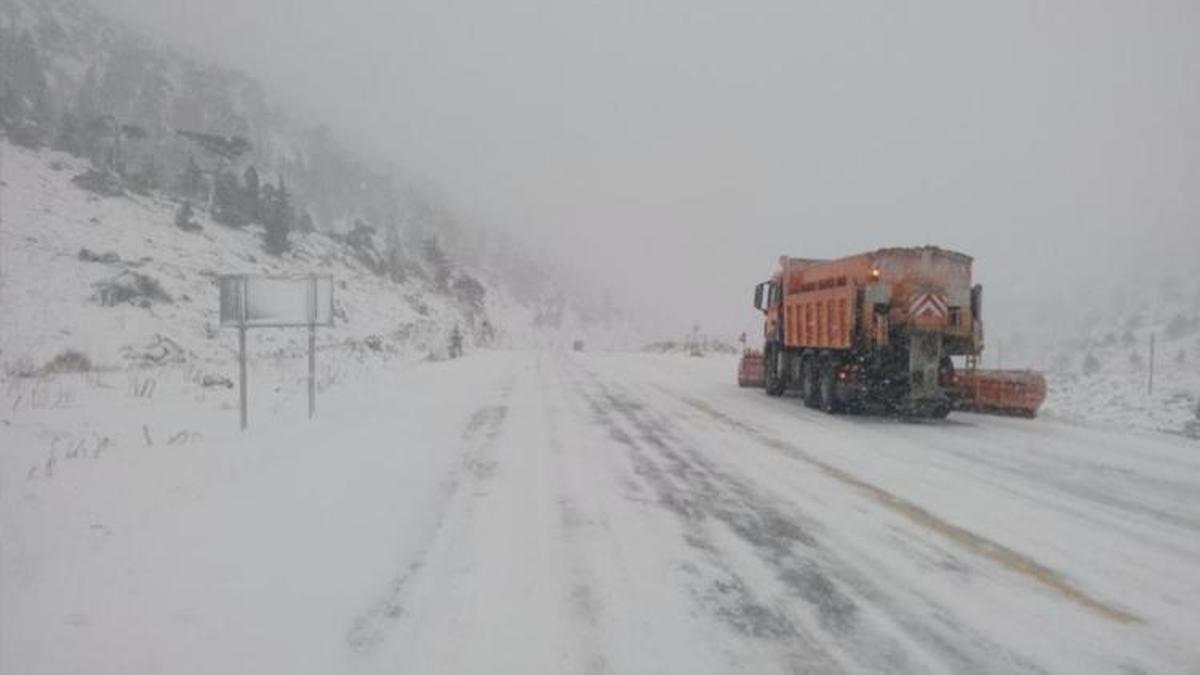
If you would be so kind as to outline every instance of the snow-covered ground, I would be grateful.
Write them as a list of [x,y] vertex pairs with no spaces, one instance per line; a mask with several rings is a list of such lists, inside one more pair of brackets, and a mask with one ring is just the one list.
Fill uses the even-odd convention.
[[[1074,321],[1050,311],[1039,321],[1030,320],[1025,326],[993,326],[997,333],[1005,334],[985,350],[984,362],[987,366],[1032,367],[1045,372],[1049,389],[1042,414],[1065,420],[1200,437],[1200,280],[1200,266],[1191,274],[1177,274],[1178,270],[1142,270],[1140,274],[1109,279],[1110,287],[1090,288],[1081,307],[1084,317]],[[1154,341],[1153,361],[1150,345]]]
[[1200,438],[1200,374],[1194,368],[1167,366],[1157,373],[1153,392],[1149,388],[1145,372],[1115,372],[1086,375],[1053,371],[1047,374],[1048,392],[1047,401],[1041,412],[1045,416],[1063,420],[1122,428],[1154,431]]
[[[1053,417],[1125,428],[1149,430],[1200,438],[1200,331],[1174,338],[1159,325],[1136,330],[1135,346],[1118,346],[1097,340],[1090,349],[1067,345],[1062,348],[1057,363],[1052,363],[1047,371],[1048,397],[1043,413]],[[1158,337],[1153,376],[1151,383],[1148,341],[1151,331]],[[1090,369],[1084,366],[1090,357]]]
[[[342,365],[352,375],[323,391],[317,420],[306,421],[301,398],[258,401],[249,433],[236,433],[236,413],[166,385],[151,399],[127,395],[112,374],[47,378],[41,393],[9,384],[0,423],[0,512],[4,543],[0,559],[0,672],[27,673],[404,673],[1197,672],[1200,657],[1200,446],[1179,436],[954,413],[945,423],[909,423],[869,417],[830,417],[733,385],[733,357],[512,351],[473,353],[463,360],[413,365],[372,356]],[[75,433],[54,432],[70,419]],[[188,435],[171,423],[187,419]]]
[[[439,362],[451,326],[468,322],[462,306],[416,277],[400,285],[365,270],[343,243],[321,235],[296,236],[294,251],[278,259],[263,253],[258,230],[225,228],[202,219],[199,234],[173,227],[175,204],[152,197],[100,198],[69,181],[86,167],[75,158],[0,145],[0,366],[0,673],[329,673],[1024,672],[1197,672],[1200,657],[1200,445],[1186,437],[1196,401],[1200,352],[1192,334],[1166,341],[1156,393],[1150,397],[1123,337],[1098,335],[1087,345],[1102,367],[1085,375],[1076,361],[1052,367],[1045,416],[1032,421],[957,414],[944,424],[829,417],[733,385],[734,356],[568,352],[553,349],[584,337],[589,348],[624,342],[571,322],[557,332],[533,328],[533,313],[490,286],[487,311],[505,346],[542,347],[528,351],[469,350],[468,359]],[[319,332],[317,419],[306,419],[304,332],[268,329],[250,334],[250,431],[238,432],[234,335],[217,327],[216,273],[308,273],[332,273],[337,281],[337,326]],[[170,299],[102,304],[97,285],[136,274],[154,279]]]

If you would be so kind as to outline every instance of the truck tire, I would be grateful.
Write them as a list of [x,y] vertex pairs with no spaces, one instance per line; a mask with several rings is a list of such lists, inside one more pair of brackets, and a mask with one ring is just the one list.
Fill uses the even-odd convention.
[[929,412],[929,417],[932,419],[946,419],[952,410],[952,405],[948,402],[935,405]]
[[799,384],[800,392],[804,405],[810,408],[814,408],[818,407],[817,393],[817,387],[816,366],[813,358],[806,356],[803,357],[800,369],[800,379]]
[[831,414],[837,414],[841,412],[843,407],[837,396],[836,377],[836,367],[831,363],[824,363],[819,369],[819,401],[820,409]]
[[765,378],[765,389],[767,394],[774,397],[782,396],[786,388],[786,382],[783,375],[786,371],[786,353],[776,345],[770,344],[766,347],[764,356]]

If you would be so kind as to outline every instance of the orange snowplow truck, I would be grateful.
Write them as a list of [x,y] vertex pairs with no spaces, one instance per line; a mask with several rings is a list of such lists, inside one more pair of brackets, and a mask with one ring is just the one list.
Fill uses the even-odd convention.
[[982,287],[971,283],[971,256],[927,245],[913,248],[887,248],[835,260],[780,257],[780,266],[770,280],[755,286],[754,306],[764,313],[763,383],[768,394],[779,396],[790,390],[798,392],[806,405],[831,412],[881,406],[910,416],[945,417],[958,402],[952,355],[977,356],[983,348]]

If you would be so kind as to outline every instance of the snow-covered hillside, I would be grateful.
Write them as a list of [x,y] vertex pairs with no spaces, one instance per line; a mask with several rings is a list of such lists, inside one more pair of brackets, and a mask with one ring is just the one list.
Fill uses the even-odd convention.
[[[480,348],[565,346],[581,336],[598,345],[607,339],[567,312],[557,330],[537,323],[537,311],[508,298],[503,288],[487,286],[481,308],[415,275],[400,283],[371,269],[346,240],[317,233],[296,234],[290,251],[278,257],[264,253],[261,227],[230,228],[196,215],[200,230],[187,231],[175,226],[176,203],[162,196],[103,197],[76,186],[71,179],[87,169],[87,161],[58,152],[21,149],[0,140],[0,399],[5,472],[45,478],[70,472],[78,459],[97,460],[114,471],[145,470],[144,450],[169,447],[178,453],[150,461],[183,464],[184,472],[226,470],[195,455],[219,440],[234,442],[238,425],[236,331],[219,328],[217,275],[225,273],[328,274],[335,280],[335,326],[318,330],[317,379],[318,416],[329,414],[327,401],[379,396],[378,380],[402,377],[418,363],[444,359],[453,327],[463,328],[468,354]],[[252,430],[275,430],[305,421],[307,331],[303,329],[260,329],[249,331],[249,405]]]
[[[1200,439],[1200,286],[1166,274],[1157,284],[1151,279],[1129,280],[1124,289],[1144,289],[1157,301],[1148,303],[1132,298],[1121,299],[1120,292],[1105,296],[1116,299],[1111,306],[1098,304],[1075,329],[1060,326],[1054,335],[1035,335],[1024,343],[1009,344],[1010,351],[1037,354],[1034,361],[1046,370],[1049,393],[1044,413],[1064,418],[1134,428],[1183,434]],[[1153,371],[1151,384],[1151,338],[1154,342]]]
[[[528,309],[540,337],[546,328],[579,332],[582,324],[611,327],[627,323],[616,305],[599,301],[599,293],[548,261],[528,254],[519,239],[459,216],[436,187],[410,176],[422,167],[399,167],[373,153],[374,147],[350,149],[329,126],[295,113],[250,74],[219,67],[110,19],[83,0],[0,0],[0,135],[22,148],[61,151],[56,160],[71,177],[87,168],[66,156],[89,160],[98,182],[120,192],[137,194],[133,215],[118,201],[98,208],[117,211],[86,214],[110,226],[143,220],[170,224],[163,200],[189,201],[208,218],[232,226],[250,225],[251,234],[240,236],[209,235],[213,250],[232,245],[240,260],[260,269],[323,266],[345,256],[328,239],[306,236],[314,230],[360,243],[372,237],[370,249],[357,256],[374,272],[401,280],[414,276],[435,282],[441,291],[477,306],[486,294],[489,312],[504,313],[505,297]],[[384,324],[446,320],[437,300],[417,299],[398,315],[390,305],[380,308]],[[269,229],[273,251],[294,250],[294,260],[276,264],[251,251],[256,225]],[[58,203],[39,203],[29,190],[45,189],[61,194],[59,183],[50,180],[26,189],[13,208],[54,209]],[[161,262],[153,252],[137,253],[130,240],[142,235],[122,234],[123,260],[137,261],[143,254]],[[218,272],[210,261],[197,260],[190,271]],[[519,333],[531,322],[524,320],[504,322]],[[16,172],[26,172],[31,164],[15,155]],[[197,244],[191,241],[178,250],[194,258]],[[355,311],[360,329],[371,311]],[[396,327],[380,324],[370,329],[385,334]],[[151,247],[164,242],[142,238],[138,240]],[[196,297],[173,283],[181,294]]]
[[[10,372],[39,370],[63,352],[80,352],[99,369],[152,364],[164,361],[228,365],[234,345],[230,335],[218,329],[217,275],[231,273],[296,274],[332,274],[335,280],[335,327],[318,332],[321,348],[373,348],[420,357],[442,354],[451,327],[461,324],[471,342],[480,338],[478,326],[495,313],[496,344],[504,345],[512,338],[505,326],[515,326],[520,339],[529,339],[530,313],[488,292],[484,316],[475,317],[451,295],[437,292],[429,282],[414,278],[401,283],[370,272],[345,243],[319,233],[294,235],[293,250],[278,257],[263,252],[260,227],[232,228],[214,224],[200,215],[198,232],[183,231],[174,225],[176,204],[159,197],[100,197],[71,183],[71,178],[85,171],[85,162],[61,153],[37,152],[3,144],[3,227],[0,251],[3,279],[0,300],[6,314],[0,332],[0,360]],[[249,349],[256,354],[299,353],[307,337],[285,330],[252,331]],[[135,296],[125,300],[102,296],[102,288],[127,288]]]

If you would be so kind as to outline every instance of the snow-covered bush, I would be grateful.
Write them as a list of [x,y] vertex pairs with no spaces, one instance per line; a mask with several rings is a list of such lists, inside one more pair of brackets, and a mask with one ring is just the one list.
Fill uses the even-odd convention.
[[1184,337],[1195,331],[1197,326],[1197,321],[1195,317],[1189,317],[1182,313],[1176,313],[1167,324],[1164,330],[1164,336],[1168,339],[1176,339]]
[[142,274],[126,270],[112,278],[96,283],[96,298],[103,306],[113,306],[127,302],[131,302],[143,306],[148,306],[155,302],[170,303],[174,301],[155,278]]
[[112,251],[108,251],[103,253],[97,253],[83,246],[79,251],[77,256],[80,261],[87,262],[93,262],[107,264],[117,264],[121,262],[120,256],[116,253]]
[[114,172],[91,169],[74,177],[71,181],[78,186],[93,193],[110,197],[120,197],[126,194],[121,177]]
[[80,372],[87,372],[93,369],[92,363],[86,355],[76,350],[68,349],[59,353],[42,367],[42,373],[49,374]]
[[174,220],[176,227],[185,231],[198,231],[203,228],[194,220],[194,209],[190,200],[184,200],[177,211]]
[[1140,352],[1135,349],[1130,353],[1129,360],[1130,366],[1135,370],[1141,370],[1145,368],[1145,362]]

